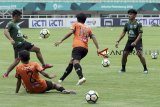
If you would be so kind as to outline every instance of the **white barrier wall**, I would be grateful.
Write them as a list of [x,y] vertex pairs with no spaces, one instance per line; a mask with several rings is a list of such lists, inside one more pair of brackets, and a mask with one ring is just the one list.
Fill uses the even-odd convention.
[[[110,26],[124,26],[127,21],[128,23],[128,18],[101,18],[101,27]],[[143,26],[160,26],[160,18],[158,17],[137,17],[136,19],[141,23],[142,23]]]
[[[70,27],[72,23],[73,24],[77,19],[75,18],[30,18],[29,21],[29,28],[55,28]],[[128,20],[127,18],[87,18],[86,22],[85,24],[90,26],[93,27],[97,27],[114,26],[124,26],[125,24]],[[160,26],[160,18],[158,17],[153,17],[155,18],[151,17],[147,18],[141,17],[137,17],[137,20],[141,23],[142,23],[143,26],[152,26],[156,25]]]
[[29,28],[48,28],[61,27],[65,27],[65,23],[64,25],[65,21],[65,19],[63,18],[30,18],[29,21]]
[[[71,25],[72,24],[78,20],[75,18],[30,18],[29,21],[29,28],[48,28],[63,27],[70,27]],[[100,22],[100,18],[87,18],[86,22],[85,24],[90,26],[93,27],[99,27],[101,26]]]
[[[136,19],[141,23],[142,23],[143,26],[147,26],[160,25],[160,18],[158,17],[142,18],[144,17],[137,17]],[[120,19],[120,25],[124,25],[125,23],[126,21],[127,23],[128,19]]]

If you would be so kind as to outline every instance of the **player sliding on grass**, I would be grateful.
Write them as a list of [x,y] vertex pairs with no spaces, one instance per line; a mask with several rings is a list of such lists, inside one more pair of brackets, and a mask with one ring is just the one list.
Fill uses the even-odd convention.
[[73,91],[65,90],[64,87],[63,88],[60,84],[52,83],[51,81],[47,81],[41,78],[40,77],[39,73],[43,75],[45,77],[51,79],[55,77],[55,75],[51,75],[51,76],[44,72],[44,70],[38,63],[34,62],[29,62],[30,58],[30,53],[28,51],[24,50],[19,52],[19,57],[21,61],[23,64],[20,65],[16,67],[16,74],[15,76],[17,79],[16,93],[18,93],[21,86],[21,83],[23,83],[23,85],[28,93],[43,93],[50,90],[57,89],[55,90],[62,92],[60,93],[69,94],[75,94],[75,92]]
[[49,64],[45,64],[45,63],[42,56],[40,49],[32,44],[26,41],[24,38],[27,38],[27,36],[25,36],[21,33],[19,25],[19,21],[21,20],[21,15],[22,13],[18,10],[14,10],[12,13],[12,17],[13,19],[9,22],[8,23],[6,26],[5,31],[4,29],[4,34],[6,37],[10,42],[13,46],[15,58],[14,62],[10,65],[6,73],[4,73],[3,77],[8,77],[9,74],[15,67],[20,61],[18,57],[18,52],[22,50],[27,50],[33,52],[35,52],[37,56],[37,57],[41,63],[43,67],[43,68],[47,69],[45,68],[50,68],[53,66]]
[[148,73],[148,69],[147,68],[145,59],[143,55],[143,50],[142,39],[142,35],[143,31],[142,28],[142,24],[135,19],[137,14],[137,11],[133,9],[129,9],[131,10],[128,10],[128,13],[129,21],[125,24],[124,29],[121,35],[120,34],[120,38],[116,41],[116,48],[118,48],[119,43],[124,36],[125,36],[126,32],[128,33],[128,40],[124,49],[122,59],[122,70],[121,68],[120,72],[125,72],[126,70],[125,65],[126,67],[127,58],[129,54],[130,53],[134,50],[132,49],[135,48],[137,52],[137,56],[138,56],[144,68],[144,73]]
[[73,34],[74,34],[73,43],[72,57],[67,68],[66,69],[66,70],[63,75],[60,79],[59,82],[65,81],[64,80],[71,72],[73,68],[74,65],[74,67],[76,72],[79,78],[79,80],[77,84],[78,85],[79,85],[83,84],[86,80],[83,76],[82,69],[80,63],[81,59],[85,57],[87,55],[88,51],[88,38],[90,37],[93,41],[97,49],[97,53],[99,48],[99,47],[96,39],[94,34],[92,34],[91,28],[88,26],[84,24],[86,20],[86,18],[87,18],[85,14],[81,13],[76,16],[78,22],[75,22],[71,27],[71,31],[67,34],[65,36],[61,41],[55,43],[55,46],[57,46],[62,43],[62,42]]

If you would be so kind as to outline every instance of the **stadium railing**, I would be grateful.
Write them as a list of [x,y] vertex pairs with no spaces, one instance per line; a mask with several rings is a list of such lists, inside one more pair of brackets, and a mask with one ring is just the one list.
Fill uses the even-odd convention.
[[[33,18],[73,18],[76,16],[74,15],[22,15],[23,20],[24,19]],[[113,18],[126,18],[129,16],[126,14],[110,14],[106,16],[102,16],[102,17]],[[137,18],[138,17],[160,17],[160,15],[150,14],[138,14]],[[10,15],[0,15],[0,19],[10,19],[13,17]]]
[[[76,16],[74,15],[22,15],[23,20],[24,19],[33,18],[73,18]],[[0,15],[0,19],[11,19],[12,17],[12,15]]]

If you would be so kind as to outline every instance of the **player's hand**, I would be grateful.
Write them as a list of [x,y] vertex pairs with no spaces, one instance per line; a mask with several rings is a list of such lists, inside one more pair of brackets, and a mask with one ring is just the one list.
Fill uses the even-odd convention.
[[54,44],[56,47],[60,45],[62,42],[63,41],[59,41]]
[[116,41],[115,47],[118,48],[119,43],[120,42]]
[[99,49],[97,49],[97,54],[99,57]]
[[51,74],[50,77],[50,79],[52,79],[56,77],[56,75],[55,74]]
[[15,43],[15,41],[14,40],[10,40],[10,42],[13,46]]
[[23,38],[28,39],[28,36],[27,35],[23,35]]
[[131,45],[132,46],[136,46],[136,42],[132,42]]

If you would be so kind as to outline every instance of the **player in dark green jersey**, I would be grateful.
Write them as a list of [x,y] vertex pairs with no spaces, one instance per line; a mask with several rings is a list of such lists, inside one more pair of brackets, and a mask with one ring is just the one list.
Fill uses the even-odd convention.
[[129,20],[125,25],[122,33],[119,38],[116,42],[116,48],[118,48],[119,43],[124,36],[125,36],[126,32],[128,33],[128,40],[124,49],[122,57],[122,62],[121,60],[122,66],[122,70],[121,68],[120,72],[125,72],[126,70],[126,64],[128,55],[133,51],[133,48],[135,48],[137,52],[137,56],[138,56],[144,68],[144,73],[148,74],[146,73],[148,73],[148,69],[147,68],[145,59],[143,55],[143,50],[142,39],[142,35],[143,31],[142,28],[142,24],[135,19],[137,14],[137,11],[133,9],[129,9],[131,10],[128,10],[128,14]]
[[12,17],[13,19],[9,22],[8,23],[6,26],[5,31],[4,29],[4,34],[6,37],[10,42],[13,46],[15,56],[15,60],[14,61],[9,67],[7,71],[3,75],[3,77],[8,77],[9,74],[15,67],[20,61],[19,56],[18,58],[18,53],[23,50],[27,50],[33,52],[35,52],[44,69],[49,68],[53,67],[52,66],[51,64],[45,64],[45,63],[42,56],[40,49],[40,48],[37,47],[30,43],[25,40],[26,38],[27,40],[27,36],[24,36],[20,30],[19,23],[19,22],[21,19],[21,13],[22,15],[21,11],[17,10],[14,10],[12,13]]

